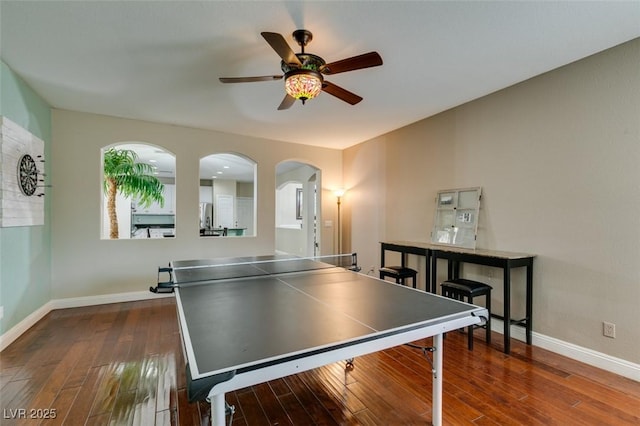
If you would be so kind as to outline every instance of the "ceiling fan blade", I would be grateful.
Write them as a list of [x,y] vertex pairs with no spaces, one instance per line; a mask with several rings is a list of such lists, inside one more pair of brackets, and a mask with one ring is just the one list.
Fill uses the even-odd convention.
[[260,33],[267,42],[276,52],[284,61],[287,64],[293,65],[302,66],[302,64],[282,35],[278,33],[266,32]]
[[325,80],[323,84],[322,90],[352,105],[359,103],[363,98],[351,92]]
[[296,99],[288,94],[285,94],[285,96],[278,108],[278,110],[284,110],[288,109],[295,103]]
[[371,67],[379,66],[383,64],[382,58],[380,56],[377,52],[370,52],[364,54],[345,59],[327,64],[321,69],[322,73],[330,75],[350,71]]
[[219,78],[220,82],[225,83],[239,83],[250,82],[269,81],[280,80],[284,76],[280,75],[273,75],[271,76],[267,76],[245,77]]

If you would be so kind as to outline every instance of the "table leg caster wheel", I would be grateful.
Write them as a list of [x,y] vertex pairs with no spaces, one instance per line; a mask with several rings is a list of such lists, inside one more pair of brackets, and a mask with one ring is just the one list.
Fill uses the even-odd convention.
[[354,359],[352,358],[350,358],[346,360],[345,370],[348,371],[350,371],[354,369]]

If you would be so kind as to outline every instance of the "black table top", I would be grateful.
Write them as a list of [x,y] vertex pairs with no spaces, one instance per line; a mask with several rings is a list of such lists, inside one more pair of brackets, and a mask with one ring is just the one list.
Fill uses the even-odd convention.
[[273,264],[257,262],[257,271],[269,270],[269,275],[254,274],[244,265],[232,265],[224,268],[229,278],[240,273],[241,268],[250,274],[240,278],[201,282],[177,286],[176,293],[181,328],[193,379],[210,376],[309,353],[350,344],[472,315],[483,309],[450,299],[383,281],[376,278],[329,265],[321,268],[292,272],[290,262],[284,261]]

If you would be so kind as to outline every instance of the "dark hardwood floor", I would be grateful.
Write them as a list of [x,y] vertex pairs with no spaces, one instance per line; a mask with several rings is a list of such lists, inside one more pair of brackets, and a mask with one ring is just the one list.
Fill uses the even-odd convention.
[[[53,311],[1,353],[0,384],[1,425],[56,425],[201,425],[210,422],[208,404],[189,404],[186,398],[184,364],[173,298],[159,298],[154,300]],[[484,344],[479,330],[473,353],[466,349],[466,336],[458,332],[450,333],[445,340],[444,365],[444,423],[454,425],[640,425],[640,383],[568,359],[544,350],[513,341],[511,355],[502,354],[497,334],[491,347]],[[354,370],[346,371],[343,362],[229,393],[226,400],[237,408],[232,425],[426,425],[431,421],[431,376],[429,363],[418,350],[403,346],[355,359]]]

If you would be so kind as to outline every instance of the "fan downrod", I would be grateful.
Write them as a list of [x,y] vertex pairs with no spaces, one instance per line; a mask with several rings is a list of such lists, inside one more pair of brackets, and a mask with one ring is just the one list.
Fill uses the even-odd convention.
[[311,32],[307,30],[301,29],[297,30],[295,30],[292,35],[293,35],[294,40],[301,46],[302,52],[303,54],[304,52],[305,54],[304,49],[307,44],[311,42],[313,37]]

